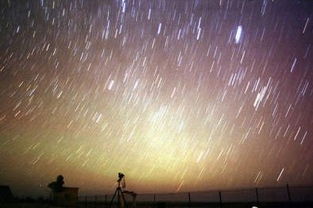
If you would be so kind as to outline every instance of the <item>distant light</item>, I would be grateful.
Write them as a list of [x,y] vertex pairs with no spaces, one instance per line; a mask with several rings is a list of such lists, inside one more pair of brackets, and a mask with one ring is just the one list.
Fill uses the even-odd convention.
[[151,16],[151,8],[149,8],[148,16],[148,20],[150,20]]
[[284,168],[281,169],[283,170],[281,170],[279,175],[277,179],[277,181],[279,181],[281,177],[283,172],[284,172]]
[[251,207],[253,208],[257,208],[259,207],[253,206]]
[[296,64],[297,62],[297,58],[294,58],[294,60],[290,70],[290,72],[293,72]]
[[108,87],[108,90],[111,90],[114,84],[114,80],[111,80]]
[[126,9],[126,4],[125,0],[122,0],[122,13],[125,13]]
[[157,34],[159,35],[161,31],[162,25],[162,23],[159,23]]
[[242,27],[240,24],[237,28],[237,30],[235,38],[235,43],[238,44],[241,38],[242,32]]

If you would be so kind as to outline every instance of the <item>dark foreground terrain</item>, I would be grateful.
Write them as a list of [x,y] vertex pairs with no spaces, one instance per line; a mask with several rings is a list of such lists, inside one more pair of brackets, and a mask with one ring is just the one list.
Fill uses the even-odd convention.
[[[195,203],[187,204],[189,203],[171,202],[159,202],[155,203],[151,202],[146,202],[142,203],[137,203],[137,208],[205,208],[203,207],[210,208],[313,208],[313,202],[294,202],[290,203],[286,202],[271,202],[261,203],[257,204],[252,202],[250,203],[234,202],[230,203],[223,203],[222,205],[218,203]],[[47,203],[40,203],[32,202],[34,203],[26,202],[28,203],[15,202],[10,203],[1,203],[0,208],[53,208],[66,207],[64,206],[57,206]],[[80,208],[109,208],[109,204],[99,202],[97,203],[79,203],[73,207]],[[112,208],[117,208],[117,206],[113,204]],[[128,207],[131,208],[130,204]]]

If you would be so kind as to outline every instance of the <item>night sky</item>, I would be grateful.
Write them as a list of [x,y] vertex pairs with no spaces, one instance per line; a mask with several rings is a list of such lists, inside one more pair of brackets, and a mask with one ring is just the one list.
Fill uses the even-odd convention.
[[80,187],[80,193],[110,193],[114,191],[118,172],[123,172],[126,176],[127,189],[141,193],[148,192],[172,192],[249,187],[283,186],[287,183],[294,185],[313,185],[313,1],[305,0],[121,0],[86,1],[36,0],[23,1],[2,0],[0,7],[0,185],[10,185],[13,192],[21,195],[50,193],[46,185],[60,174],[64,176],[66,186]]

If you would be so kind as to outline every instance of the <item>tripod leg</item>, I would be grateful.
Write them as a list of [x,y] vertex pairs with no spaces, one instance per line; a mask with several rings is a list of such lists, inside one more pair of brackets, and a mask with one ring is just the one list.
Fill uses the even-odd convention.
[[120,191],[121,193],[120,188],[117,193],[118,199],[118,208],[123,208],[122,199],[121,201],[121,196]]
[[117,188],[111,200],[109,207],[110,208],[112,207],[113,201],[118,191]]

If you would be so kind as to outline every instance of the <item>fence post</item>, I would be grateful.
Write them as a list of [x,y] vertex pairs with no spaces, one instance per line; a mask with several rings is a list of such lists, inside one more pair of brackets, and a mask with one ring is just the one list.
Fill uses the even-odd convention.
[[191,208],[191,196],[189,191],[188,194],[188,207]]
[[156,194],[154,194],[153,197],[153,206],[156,207]]
[[286,185],[286,186],[289,203],[290,202],[292,201],[289,187],[289,184]]
[[85,196],[85,207],[87,207],[87,196]]
[[95,195],[95,196],[94,200],[95,198],[94,207],[97,207],[97,195]]
[[221,191],[217,192],[219,193],[219,202],[220,208],[222,208],[222,198]]
[[259,204],[259,199],[258,188],[255,188],[256,196],[256,203]]
[[105,193],[105,203],[104,207],[107,207],[107,195]]

